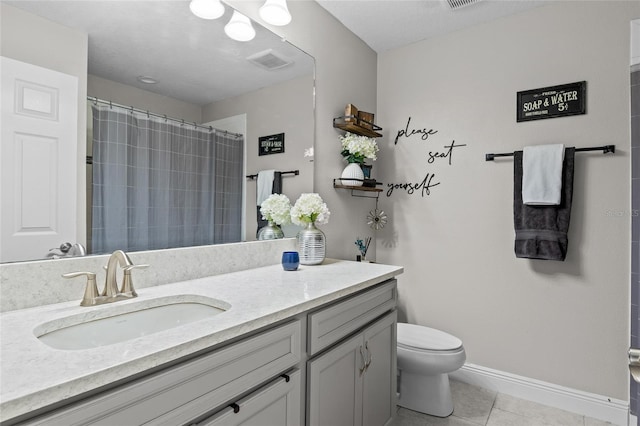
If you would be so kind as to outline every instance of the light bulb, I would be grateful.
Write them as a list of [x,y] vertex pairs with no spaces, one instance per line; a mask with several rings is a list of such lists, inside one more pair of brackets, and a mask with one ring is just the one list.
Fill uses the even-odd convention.
[[279,26],[283,26],[289,24],[292,18],[287,6],[286,0],[266,0],[263,6],[260,7],[259,12],[260,17],[266,22],[272,25]]
[[237,41],[250,41],[255,37],[256,33],[250,22],[249,18],[236,11],[234,11],[232,16],[229,22],[225,25],[224,30],[227,35],[231,38]]
[[216,19],[220,17],[224,14],[224,7],[220,1],[221,0],[191,0],[189,7],[193,14],[201,18],[206,19]]

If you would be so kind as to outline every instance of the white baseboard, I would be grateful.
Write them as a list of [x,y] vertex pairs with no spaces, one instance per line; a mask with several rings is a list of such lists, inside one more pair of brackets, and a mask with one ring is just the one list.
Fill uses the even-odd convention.
[[[627,426],[629,419],[628,402],[561,386],[472,364],[465,364],[460,370],[450,373],[450,377],[456,380],[516,397],[545,405],[550,406],[612,423],[619,426]],[[630,423],[635,426],[636,423]]]
[[631,426],[635,426],[638,424],[638,420],[636,416],[631,414],[629,414],[629,421],[628,425]]

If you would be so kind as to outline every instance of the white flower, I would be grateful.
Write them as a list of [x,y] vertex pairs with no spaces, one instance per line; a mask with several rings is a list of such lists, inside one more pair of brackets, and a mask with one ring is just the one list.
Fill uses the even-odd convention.
[[290,217],[291,206],[290,201],[286,195],[282,194],[271,194],[267,199],[262,202],[260,212],[261,210],[262,218],[268,221],[273,222],[278,225],[281,225],[290,223],[291,215]]
[[341,154],[346,158],[348,162],[355,162],[362,163],[366,157],[375,161],[377,158],[377,153],[379,150],[375,139],[369,137],[357,135],[348,132],[343,136],[339,136],[342,144],[342,149]]
[[291,219],[294,224],[302,226],[312,222],[319,224],[324,224],[328,223],[330,212],[320,196],[316,193],[303,193],[295,203],[291,210]]

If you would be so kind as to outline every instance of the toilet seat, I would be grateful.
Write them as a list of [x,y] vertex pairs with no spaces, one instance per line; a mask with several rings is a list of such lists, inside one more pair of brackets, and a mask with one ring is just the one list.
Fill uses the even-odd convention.
[[462,346],[462,341],[456,337],[440,330],[412,324],[402,323],[397,323],[397,345],[404,348],[421,351],[432,351],[443,352],[459,350]]

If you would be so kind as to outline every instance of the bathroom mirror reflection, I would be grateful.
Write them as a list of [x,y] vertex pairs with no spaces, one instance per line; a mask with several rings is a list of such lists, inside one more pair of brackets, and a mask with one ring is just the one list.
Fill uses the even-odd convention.
[[[225,35],[224,28],[234,10],[226,4],[224,16],[215,20],[200,19],[189,11],[189,1],[76,1],[2,1],[3,6],[7,5],[88,34],[88,60],[87,97],[107,102],[87,101],[87,163],[87,192],[77,196],[78,203],[89,206],[85,217],[79,217],[76,236],[59,242],[80,242],[87,247],[89,255],[110,252],[111,248],[93,250],[91,225],[95,216],[91,211],[94,188],[92,157],[93,109],[115,109],[116,104],[135,108],[143,117],[146,110],[161,117],[176,118],[178,126],[187,127],[197,123],[223,131],[241,134],[244,141],[241,163],[241,206],[237,213],[225,213],[225,220],[216,222],[218,228],[239,227],[230,239],[213,238],[193,245],[254,240],[257,229],[256,194],[256,179],[246,178],[263,170],[289,171],[298,170],[298,174],[282,175],[282,190],[293,202],[300,193],[313,191],[314,102],[314,58],[252,21],[257,36],[249,42],[234,41]],[[284,134],[284,152],[259,156],[259,138]],[[35,255],[9,261],[47,259],[47,251]],[[42,43],[42,36],[20,41],[29,49],[29,43]],[[186,245],[179,243],[156,248],[172,248]],[[143,219],[127,222],[127,228]],[[130,207],[125,200],[124,212]]]

